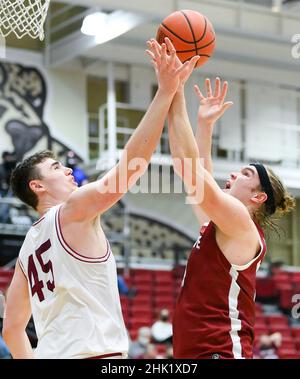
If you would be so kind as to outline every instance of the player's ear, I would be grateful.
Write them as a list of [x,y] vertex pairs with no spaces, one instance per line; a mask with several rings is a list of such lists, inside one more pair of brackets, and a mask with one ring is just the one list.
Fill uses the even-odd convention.
[[251,199],[252,202],[258,205],[260,205],[264,203],[267,199],[268,197],[266,193],[264,192],[259,192],[255,194]]
[[35,193],[40,193],[45,192],[45,188],[41,182],[42,181],[35,179],[37,180],[31,180],[29,183],[29,188]]

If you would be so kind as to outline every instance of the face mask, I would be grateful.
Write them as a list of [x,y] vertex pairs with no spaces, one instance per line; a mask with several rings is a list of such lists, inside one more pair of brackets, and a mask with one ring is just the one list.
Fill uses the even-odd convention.
[[149,338],[147,337],[138,337],[138,341],[140,344],[144,346],[148,344],[149,340]]

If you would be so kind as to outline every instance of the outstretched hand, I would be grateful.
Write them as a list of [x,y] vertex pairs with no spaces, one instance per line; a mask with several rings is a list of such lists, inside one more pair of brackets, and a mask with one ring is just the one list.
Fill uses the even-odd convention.
[[217,77],[215,81],[215,90],[213,95],[212,90],[210,79],[206,79],[205,83],[206,85],[206,98],[202,93],[197,85],[194,86],[196,94],[199,100],[198,121],[200,123],[205,123],[214,124],[225,112],[228,109],[234,104],[230,101],[224,103],[227,93],[228,87],[228,83],[226,80],[223,85],[221,89],[221,80]]
[[176,51],[173,45],[170,40],[166,36],[165,41],[161,46],[154,38],[147,42],[148,46],[150,50],[145,50],[151,59],[151,63],[155,69],[158,81],[160,87],[171,91],[176,91],[184,84],[191,74],[200,56],[195,56],[189,61],[182,63],[176,55]]

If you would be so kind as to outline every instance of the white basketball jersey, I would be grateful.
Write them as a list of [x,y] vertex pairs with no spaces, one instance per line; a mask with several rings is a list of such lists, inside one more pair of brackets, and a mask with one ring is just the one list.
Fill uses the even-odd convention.
[[116,264],[108,242],[105,254],[96,258],[87,257],[74,251],[65,241],[60,228],[59,215],[60,206],[55,206],[31,227],[27,234],[19,255],[19,263],[27,278],[33,317],[38,339],[38,343],[35,353],[35,358],[85,358],[120,353],[126,357],[128,349],[128,338],[122,315],[117,282]]

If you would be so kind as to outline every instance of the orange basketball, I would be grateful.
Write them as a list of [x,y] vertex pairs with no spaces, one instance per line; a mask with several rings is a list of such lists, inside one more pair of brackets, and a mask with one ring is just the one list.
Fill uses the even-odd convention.
[[203,15],[197,11],[189,10],[181,10],[172,13],[162,21],[158,29],[156,39],[160,44],[164,42],[164,38],[167,37],[171,40],[176,50],[176,54],[183,63],[188,60],[190,60],[195,55],[200,55],[200,58],[197,63],[196,67],[203,65],[212,55],[215,48],[216,36],[211,22]]

